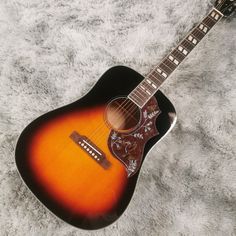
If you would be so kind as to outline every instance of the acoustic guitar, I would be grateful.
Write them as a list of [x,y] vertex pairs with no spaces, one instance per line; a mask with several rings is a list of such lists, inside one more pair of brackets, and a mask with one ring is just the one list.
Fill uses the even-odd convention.
[[66,222],[77,227],[90,230],[104,227],[112,223],[120,217],[127,207],[133,195],[142,164],[150,149],[168,133],[176,122],[176,115],[175,108],[164,94],[158,89],[162,84],[178,67],[190,53],[217,23],[222,17],[231,15],[236,7],[236,0],[218,0],[213,8],[200,23],[196,25],[186,37],[153,69],[144,77],[132,69],[122,66],[117,66],[106,71],[91,90],[83,97],[71,104],[49,112],[36,119],[25,128],[21,134],[17,143],[15,155],[17,167],[22,178],[28,187],[38,199],[42,203],[54,214]]

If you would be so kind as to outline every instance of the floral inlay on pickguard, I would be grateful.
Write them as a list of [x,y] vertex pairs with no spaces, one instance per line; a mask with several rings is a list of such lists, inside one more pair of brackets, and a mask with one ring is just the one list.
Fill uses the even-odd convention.
[[138,127],[135,131],[128,133],[121,133],[114,130],[111,131],[108,141],[108,145],[110,150],[113,154],[115,156],[126,166],[127,172],[129,177],[135,174],[139,169],[142,162],[143,154],[144,147],[147,141],[154,136],[158,135],[158,132],[156,128],[156,119],[161,112],[158,106],[157,100],[153,96],[148,102],[141,110],[141,116],[140,123]]

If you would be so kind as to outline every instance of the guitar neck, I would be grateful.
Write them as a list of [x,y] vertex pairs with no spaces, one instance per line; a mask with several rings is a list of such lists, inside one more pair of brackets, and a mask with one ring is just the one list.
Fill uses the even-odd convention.
[[175,49],[168,54],[161,62],[161,63],[154,68],[144,79],[127,97],[134,102],[138,107],[142,108],[157,91],[162,84],[178,67],[181,63],[206,35],[223,16],[224,15],[215,8],[213,8],[205,18],[194,28],[191,31],[175,48]]

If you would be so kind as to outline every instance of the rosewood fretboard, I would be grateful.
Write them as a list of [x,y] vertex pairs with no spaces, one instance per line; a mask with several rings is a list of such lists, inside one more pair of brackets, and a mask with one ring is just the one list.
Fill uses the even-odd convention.
[[175,49],[162,60],[160,64],[153,69],[135,89],[129,94],[128,98],[141,108],[145,105],[152,96],[156,93],[160,86],[173,72],[188,55],[204,37],[222,17],[224,15],[216,9],[214,7],[210,12],[191,32],[177,45]]

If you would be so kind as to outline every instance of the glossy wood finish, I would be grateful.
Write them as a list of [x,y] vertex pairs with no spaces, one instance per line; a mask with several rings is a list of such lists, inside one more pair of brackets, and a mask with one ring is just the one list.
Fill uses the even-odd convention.
[[[129,68],[121,66],[117,66],[112,68],[105,73],[89,93],[77,101],[66,106],[50,112],[38,118],[25,128],[18,141],[16,149],[16,161],[17,167],[24,181],[37,198],[51,211],[57,216],[67,222],[77,227],[88,229],[95,229],[107,226],[116,220],[123,213],[130,201],[133,194],[138,177],[139,171],[129,179],[124,165],[110,153],[107,143],[110,132],[104,121],[104,114],[107,104],[116,97],[127,96],[133,89],[143,78],[141,75]],[[159,91],[155,95],[161,112],[156,121],[156,127],[159,133],[158,135],[150,139],[146,144],[144,150],[144,158],[150,149],[170,128],[175,120],[175,112],[174,108],[167,98]],[[91,137],[91,139],[97,146],[103,150],[107,158],[112,165],[108,170],[102,168],[76,144],[69,137],[73,131],[77,131],[81,134]]]
[[142,107],[153,95],[158,90],[161,85],[179,66],[183,61],[198,44],[208,33],[218,21],[222,18],[223,14],[219,12],[214,7],[209,13],[195,28],[191,30],[183,40],[163,59],[160,64],[157,65],[145,78],[131,93],[129,96],[130,99],[135,102],[138,106]]
[[[158,135],[158,131],[155,124],[157,117],[161,114],[161,110],[159,108],[155,97],[152,97],[140,110],[140,120],[136,129],[128,132],[122,132],[114,130],[111,130],[108,141],[108,145],[110,150],[112,154],[125,164],[128,173],[128,177],[130,177],[136,173],[139,170],[142,163],[143,153],[144,148],[149,139],[153,137]],[[130,121],[129,117],[126,118]],[[128,113],[131,114],[131,111]]]

